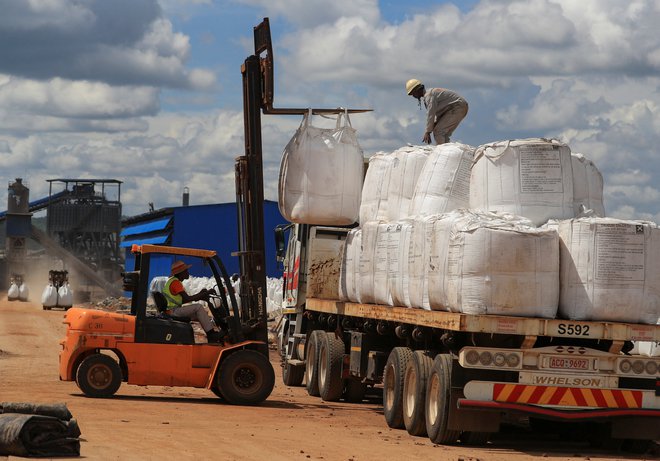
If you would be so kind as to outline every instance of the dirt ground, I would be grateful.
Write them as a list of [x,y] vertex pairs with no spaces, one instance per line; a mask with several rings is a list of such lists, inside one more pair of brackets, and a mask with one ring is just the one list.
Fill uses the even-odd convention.
[[93,460],[310,460],[351,461],[415,459],[469,461],[524,461],[540,458],[570,460],[659,459],[650,454],[642,456],[591,449],[585,444],[530,434],[521,429],[510,428],[483,448],[434,445],[427,437],[412,437],[404,430],[392,430],[385,424],[380,399],[376,396],[362,404],[324,403],[318,398],[308,396],[304,388],[289,388],[283,385],[276,353],[272,350],[271,357],[277,376],[275,389],[267,401],[259,407],[240,407],[223,404],[209,391],[201,389],[122,385],[115,397],[107,399],[84,398],[74,382],[60,382],[58,378],[58,355],[65,330],[62,310],[44,311],[39,304],[0,299],[0,402],[66,403],[81,427],[81,457]]

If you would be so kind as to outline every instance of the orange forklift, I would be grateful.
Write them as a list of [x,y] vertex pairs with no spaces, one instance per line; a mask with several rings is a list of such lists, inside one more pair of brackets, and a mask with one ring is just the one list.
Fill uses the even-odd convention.
[[[196,387],[209,389],[229,403],[247,405],[260,403],[270,395],[274,385],[274,371],[268,359],[265,341],[245,338],[255,329],[241,324],[240,314],[226,269],[215,251],[152,245],[144,245],[132,247],[135,258],[135,270],[124,273],[124,290],[132,292],[131,313],[116,313],[77,308],[69,309],[65,317],[67,331],[60,355],[60,380],[75,381],[84,394],[91,397],[109,397],[117,391],[123,380],[129,384]],[[196,343],[192,326],[188,320],[169,316],[156,312],[149,314],[147,308],[150,280],[150,263],[153,256],[171,255],[193,261],[200,260],[212,271],[215,282],[208,304],[215,323],[227,333],[227,344]],[[158,310],[164,310],[155,291],[153,295]]]

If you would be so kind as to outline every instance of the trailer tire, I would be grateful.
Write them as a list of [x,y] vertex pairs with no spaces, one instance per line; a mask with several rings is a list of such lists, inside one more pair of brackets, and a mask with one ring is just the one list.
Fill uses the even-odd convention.
[[406,366],[413,356],[413,352],[410,348],[404,347],[394,347],[390,353],[384,369],[383,380],[383,407],[385,419],[389,427],[395,429],[404,427],[403,414],[403,391]]
[[318,386],[321,399],[325,401],[338,401],[342,395],[344,388],[344,382],[342,378],[342,367],[345,348],[344,342],[332,333],[327,333],[321,342],[319,352],[318,379]]
[[357,380],[347,379],[345,387],[343,397],[346,402],[355,403],[361,402],[364,398],[367,388],[367,384],[361,382]]
[[275,374],[268,358],[263,354],[254,350],[244,349],[233,352],[221,363],[216,380],[220,393],[228,403],[240,405],[255,405],[261,403],[271,394],[275,381]]
[[319,354],[320,344],[322,340],[327,334],[324,330],[314,330],[310,335],[306,350],[305,378],[307,391],[310,396],[319,396],[318,373]]
[[97,398],[103,398],[112,396],[120,387],[122,380],[121,368],[116,360],[107,355],[97,353],[84,358],[78,368],[76,374],[76,383],[86,396]]
[[426,389],[427,381],[434,360],[423,351],[419,350],[414,352],[405,369],[402,404],[404,425],[409,434],[415,436],[422,436],[426,435],[425,405]]
[[448,426],[451,396],[451,379],[452,359],[449,354],[438,354],[435,359],[429,376],[427,382],[427,387],[425,405],[426,430],[429,437],[435,444],[444,444],[455,443],[459,437],[460,432],[455,430],[449,430]]
[[305,366],[293,366],[288,363],[284,363],[282,371],[282,375],[283,383],[287,386],[292,386],[294,387],[301,386],[305,375]]

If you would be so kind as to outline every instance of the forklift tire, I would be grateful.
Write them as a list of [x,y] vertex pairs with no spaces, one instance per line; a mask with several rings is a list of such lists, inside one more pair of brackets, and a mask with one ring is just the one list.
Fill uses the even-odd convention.
[[122,374],[118,362],[108,355],[100,354],[94,354],[85,358],[81,363],[77,370],[76,377],[76,383],[86,396],[97,398],[103,398],[112,396],[120,387],[122,380]]
[[319,356],[320,345],[327,334],[324,330],[314,330],[310,335],[306,350],[305,378],[307,391],[310,396],[319,396],[318,372]]
[[344,388],[344,382],[342,378],[342,368],[345,349],[344,342],[333,333],[327,333],[320,344],[318,366],[318,381],[319,393],[322,400],[327,401],[338,401],[342,395]]
[[266,356],[259,352],[252,350],[243,349],[232,353],[221,363],[216,380],[218,388],[226,401],[231,404],[242,405],[255,405],[264,401],[272,392],[275,381],[275,374],[272,366]]

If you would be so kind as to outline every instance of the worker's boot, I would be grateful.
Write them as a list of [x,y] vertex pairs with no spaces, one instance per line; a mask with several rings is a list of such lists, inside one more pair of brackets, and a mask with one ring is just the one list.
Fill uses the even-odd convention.
[[208,343],[223,343],[223,339],[224,335],[223,335],[219,332],[215,330],[208,330],[210,331],[206,332],[207,338]]

